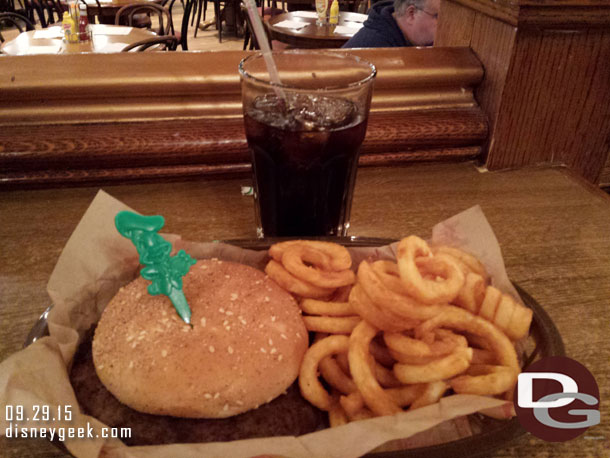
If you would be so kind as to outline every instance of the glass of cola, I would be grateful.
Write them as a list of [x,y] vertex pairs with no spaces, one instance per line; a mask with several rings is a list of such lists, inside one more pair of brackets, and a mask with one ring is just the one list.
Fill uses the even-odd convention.
[[347,235],[360,147],[365,136],[372,91],[376,70],[372,64],[355,56],[337,53],[296,50],[272,53],[281,84],[271,82],[262,54],[256,54],[243,59],[239,65],[245,129],[252,160],[257,231],[259,237]]

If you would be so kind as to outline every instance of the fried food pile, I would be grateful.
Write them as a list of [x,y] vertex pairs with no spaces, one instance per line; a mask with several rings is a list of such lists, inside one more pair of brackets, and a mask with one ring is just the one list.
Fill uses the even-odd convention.
[[303,396],[315,406],[328,412],[331,426],[337,426],[354,420],[392,414],[433,404],[447,393],[459,393],[495,396],[510,399],[520,370],[514,342],[527,336],[532,319],[532,311],[507,294],[490,285],[490,279],[483,265],[476,257],[459,249],[445,246],[431,246],[419,237],[409,236],[399,242],[396,261],[362,261],[354,274],[347,248],[334,243],[298,240],[275,244],[268,250],[272,259],[265,268],[267,275],[298,298],[307,329],[316,333],[314,341],[306,353],[300,370],[299,383]]

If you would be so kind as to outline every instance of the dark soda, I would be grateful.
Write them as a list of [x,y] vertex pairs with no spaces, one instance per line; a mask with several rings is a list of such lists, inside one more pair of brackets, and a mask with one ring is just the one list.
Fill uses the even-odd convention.
[[306,236],[339,235],[348,221],[360,147],[365,136],[367,119],[359,113],[354,103],[343,98],[312,95],[286,94],[286,102],[272,93],[256,98],[245,114],[245,126],[248,142],[252,155],[255,186],[264,236]]

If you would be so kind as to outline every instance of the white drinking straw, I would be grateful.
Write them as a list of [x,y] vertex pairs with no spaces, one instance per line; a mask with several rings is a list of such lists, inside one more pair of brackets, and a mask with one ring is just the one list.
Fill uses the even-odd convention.
[[275,62],[273,59],[270,47],[263,26],[262,21],[258,13],[255,0],[244,0],[250,17],[250,21],[254,30],[253,31],[259,45],[268,70],[271,82],[276,84],[272,87],[278,97],[286,102],[285,94],[279,86],[281,82]]

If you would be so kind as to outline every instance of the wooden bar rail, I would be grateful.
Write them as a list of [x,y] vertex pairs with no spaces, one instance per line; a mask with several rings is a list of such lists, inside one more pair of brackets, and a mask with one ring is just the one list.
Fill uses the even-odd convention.
[[[110,182],[195,178],[208,175],[248,173],[250,160],[244,133],[237,65],[247,52],[208,52],[204,53],[163,53],[5,57],[0,69],[0,188],[76,185]],[[360,50],[352,52],[373,62],[378,70],[367,134],[362,153],[361,165],[378,165],[427,160],[467,160],[478,156],[487,136],[487,121],[473,94],[475,87],[483,80],[483,67],[469,48],[405,49]]]

